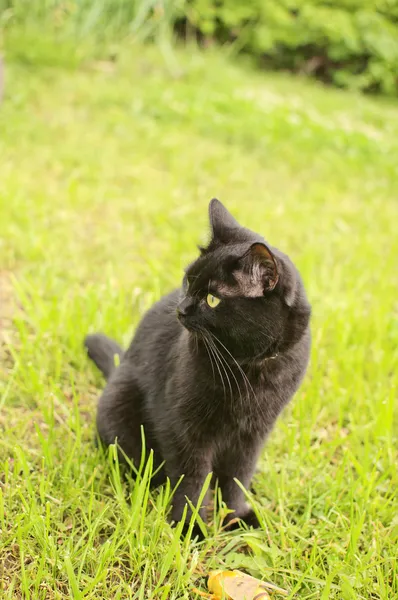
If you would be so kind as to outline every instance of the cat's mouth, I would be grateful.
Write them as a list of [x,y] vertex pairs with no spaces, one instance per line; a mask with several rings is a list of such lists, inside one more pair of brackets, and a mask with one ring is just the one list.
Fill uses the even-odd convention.
[[178,315],[177,317],[182,326],[189,331],[194,331],[195,329],[194,325],[193,325],[187,317],[183,315]]
[[177,318],[178,320],[185,329],[191,332],[195,332],[198,333],[203,330],[200,326],[195,323],[193,318],[177,310]]

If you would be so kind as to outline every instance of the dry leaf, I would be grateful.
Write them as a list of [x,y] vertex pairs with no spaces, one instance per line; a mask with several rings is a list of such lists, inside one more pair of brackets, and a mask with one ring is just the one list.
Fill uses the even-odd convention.
[[225,571],[219,570],[210,573],[208,581],[208,588],[212,595],[211,597],[215,600],[270,600],[270,596],[267,590],[269,590],[286,596],[288,592],[267,582],[263,582],[242,572],[237,570],[231,571]]

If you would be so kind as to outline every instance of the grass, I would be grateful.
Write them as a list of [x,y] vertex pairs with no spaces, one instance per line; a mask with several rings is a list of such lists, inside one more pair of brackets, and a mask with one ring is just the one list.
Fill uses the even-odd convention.
[[[124,48],[115,62],[87,62],[81,69],[53,69],[35,64],[8,63],[6,96],[0,112],[0,289],[1,357],[0,420],[0,592],[1,598],[61,599],[194,598],[193,586],[205,589],[204,573],[213,568],[240,568],[288,589],[292,599],[389,599],[398,598],[397,435],[396,407],[398,342],[397,308],[398,108],[394,105],[332,90],[298,79],[254,73],[247,64],[231,65],[221,53],[189,51],[176,55],[183,77],[171,78],[154,48]],[[265,450],[255,482],[255,504],[262,519],[262,530],[224,534],[217,516],[211,520],[205,542],[181,541],[165,520],[171,490],[148,493],[148,471],[141,474],[140,485],[122,483],[116,462],[93,447],[95,406],[103,381],[83,353],[82,340],[87,331],[102,330],[127,344],[137,322],[154,300],[181,281],[182,267],[196,255],[196,245],[207,234],[207,201],[216,194],[245,225],[261,231],[269,241],[290,254],[302,272],[314,308],[312,364],[304,385],[278,423]]]

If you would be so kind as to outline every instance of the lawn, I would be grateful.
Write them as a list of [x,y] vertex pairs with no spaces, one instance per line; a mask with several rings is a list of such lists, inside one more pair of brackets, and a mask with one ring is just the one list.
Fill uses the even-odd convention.
[[[192,588],[206,589],[204,575],[213,568],[240,568],[289,590],[289,599],[389,599],[398,598],[398,456],[397,447],[398,277],[398,105],[337,91],[296,78],[256,72],[246,63],[233,64],[217,51],[176,53],[179,75],[172,78],[155,48],[124,48],[115,62],[87,62],[79,68],[56,68],[7,62],[7,92],[0,111],[0,352],[0,597],[6,599],[165,599],[196,598]],[[100,330],[127,344],[141,315],[157,298],[180,283],[183,267],[196,256],[196,244],[207,238],[207,201],[217,195],[243,224],[255,229],[293,258],[302,273],[313,307],[313,353],[305,383],[279,421],[264,452],[255,481],[254,501],[261,515],[263,530],[224,533],[215,514],[204,542],[182,541],[165,520],[171,491],[148,492],[148,472],[137,486],[124,482],[113,459],[94,447],[94,416],[103,380],[86,357],[81,343],[86,332]]]

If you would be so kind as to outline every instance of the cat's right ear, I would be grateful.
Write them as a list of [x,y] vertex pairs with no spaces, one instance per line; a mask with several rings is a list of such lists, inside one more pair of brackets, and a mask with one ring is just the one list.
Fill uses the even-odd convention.
[[228,236],[228,232],[232,229],[240,228],[240,225],[219,200],[214,198],[210,201],[209,208],[209,217],[212,235],[213,239],[224,241],[224,237]]

